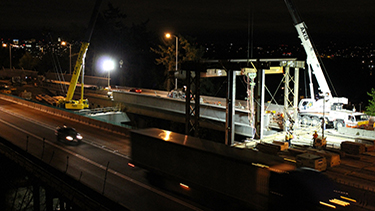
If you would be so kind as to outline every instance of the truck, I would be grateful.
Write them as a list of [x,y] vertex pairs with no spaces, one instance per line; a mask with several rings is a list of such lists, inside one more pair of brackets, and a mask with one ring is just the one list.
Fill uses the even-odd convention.
[[313,108],[311,108],[311,104],[318,104],[322,101],[315,101],[306,100],[302,99],[299,104],[299,113],[298,113],[300,124],[303,126],[315,126],[324,124],[328,127],[337,129],[341,127],[359,128],[363,128],[369,125],[369,121],[370,117],[363,113],[352,110],[344,109],[342,103],[337,103],[329,104],[329,102],[325,102],[331,107],[322,108],[321,106],[316,106]]
[[[310,97],[300,100],[298,107],[299,112],[298,118],[299,122],[302,126],[311,125],[315,126],[325,124],[336,128],[339,127],[362,127],[369,124],[369,116],[362,113],[343,109],[344,105],[348,104],[348,98],[344,97],[333,97],[332,93],[324,76],[321,63],[318,59],[318,53],[312,42],[305,23],[301,18],[294,6],[291,0],[284,0],[284,1],[293,20],[294,25],[296,29],[307,56],[306,62],[308,66]],[[312,75],[313,73],[319,86],[319,93],[315,94],[312,79]]]
[[[286,161],[281,157],[264,153],[250,149],[242,149],[161,129],[153,128],[131,130],[131,166],[143,168],[149,175],[150,181],[156,177],[183,185],[186,192],[179,193],[196,201],[203,206],[216,210],[315,210],[319,208],[338,207],[343,203],[347,207],[351,204],[344,199],[350,197],[346,195],[340,195],[335,183],[320,172],[309,168],[296,168],[295,164]],[[194,198],[191,194],[204,192],[198,198]]]

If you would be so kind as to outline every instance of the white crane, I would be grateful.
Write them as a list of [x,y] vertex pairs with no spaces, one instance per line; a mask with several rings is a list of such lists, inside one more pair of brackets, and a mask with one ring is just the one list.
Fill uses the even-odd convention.
[[[300,123],[308,125],[316,125],[321,124],[322,120],[326,123],[330,124],[337,128],[340,127],[360,127],[368,124],[369,120],[367,115],[355,111],[343,110],[343,105],[348,103],[348,99],[344,97],[333,97],[324,75],[322,68],[317,56],[317,52],[313,45],[305,24],[300,17],[297,10],[295,9],[291,0],[284,0],[291,15],[296,29],[298,33],[301,43],[305,50],[307,57],[306,64],[307,62],[310,81],[309,88],[310,86],[310,98],[302,99],[300,102],[298,107],[299,111]],[[311,74],[314,74],[319,86],[320,93],[318,93],[321,99],[314,99],[314,91]]]
[[[291,0],[284,0],[291,15],[296,29],[298,33],[301,43],[305,50],[307,57],[306,62],[308,66],[308,70],[310,82],[309,84],[310,92],[310,98],[305,99],[301,100],[299,106],[300,112],[322,112],[325,108],[325,112],[329,112],[333,105],[339,106],[341,109],[343,105],[348,103],[348,99],[344,97],[333,97],[325,77],[323,73],[322,67],[317,57],[317,53],[315,48],[313,47],[311,39],[307,30],[307,26],[301,19],[297,11],[292,4]],[[313,73],[318,83],[320,92],[318,94],[322,99],[314,99],[315,94],[314,91],[312,79],[312,75]],[[325,98],[325,102],[323,102]]]

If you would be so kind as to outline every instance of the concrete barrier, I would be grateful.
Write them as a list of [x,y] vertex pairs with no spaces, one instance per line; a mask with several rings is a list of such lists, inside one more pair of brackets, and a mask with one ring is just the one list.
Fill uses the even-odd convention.
[[375,131],[373,130],[369,130],[353,128],[341,127],[343,128],[338,128],[338,132],[342,134],[349,135],[354,137],[363,138],[371,139],[375,139]]
[[128,128],[112,124],[94,119],[74,113],[73,111],[66,110],[51,106],[45,105],[30,101],[25,100],[21,98],[15,96],[3,94],[0,94],[0,99],[6,100],[9,101],[29,107],[37,110],[57,116],[78,122],[94,127],[107,130],[111,132],[128,136],[130,133]]

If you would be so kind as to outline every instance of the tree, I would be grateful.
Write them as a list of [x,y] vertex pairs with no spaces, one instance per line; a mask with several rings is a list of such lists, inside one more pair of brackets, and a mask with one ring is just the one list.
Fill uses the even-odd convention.
[[370,105],[366,106],[366,110],[365,113],[371,116],[375,116],[375,90],[373,87],[371,90],[371,93],[367,92],[369,93],[367,93],[372,99],[369,100],[369,104]]
[[[150,46],[154,46],[156,35],[148,30],[147,26],[148,22],[147,20],[139,24],[131,23],[133,24],[127,23],[126,16],[119,8],[113,6],[109,3],[107,9],[102,12],[97,21],[88,53],[86,59],[88,64],[95,63],[92,71],[87,74],[102,75],[104,74],[99,64],[95,62],[102,56],[105,55],[111,57],[116,63],[116,69],[111,74],[111,81],[112,85],[118,84],[124,86],[148,88],[160,88],[158,81],[163,81],[157,77],[162,71],[156,69],[157,67],[154,62],[155,58],[155,54],[150,50]],[[121,65],[118,64],[122,61]]]
[[30,70],[34,69],[34,67],[36,67],[39,61],[38,58],[33,57],[29,52],[26,52],[19,61],[19,66],[25,69]]
[[[165,69],[164,76],[165,81],[163,87],[170,91],[170,80],[169,73],[175,70],[176,62],[176,47],[174,39],[169,39],[164,41],[164,45],[159,45],[157,49],[152,48],[150,49],[161,57],[154,59],[156,60],[156,64],[160,65],[164,65]],[[191,38],[186,38],[178,34],[179,45],[178,52],[178,64],[188,61],[196,61],[202,58],[204,52],[203,47],[190,44],[195,40]]]

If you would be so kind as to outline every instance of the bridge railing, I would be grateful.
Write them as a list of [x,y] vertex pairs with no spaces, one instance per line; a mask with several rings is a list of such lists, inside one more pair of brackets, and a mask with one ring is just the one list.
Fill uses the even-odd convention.
[[6,100],[12,102],[19,104],[50,114],[71,120],[79,122],[83,124],[89,125],[95,127],[107,130],[114,133],[122,134],[128,136],[130,133],[128,128],[123,127],[94,119],[84,116],[78,114],[72,111],[67,110],[58,108],[56,107],[45,105],[30,101],[15,96],[4,94],[0,94],[0,99]]

